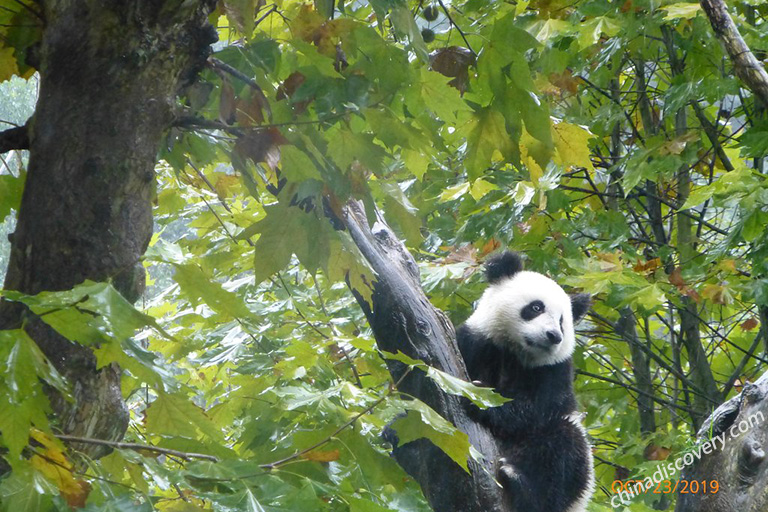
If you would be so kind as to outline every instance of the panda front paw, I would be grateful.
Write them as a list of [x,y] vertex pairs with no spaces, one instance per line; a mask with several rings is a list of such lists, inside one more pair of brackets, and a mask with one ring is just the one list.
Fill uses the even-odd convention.
[[502,487],[512,500],[515,510],[522,512],[552,512],[552,508],[542,508],[538,498],[531,494],[531,487],[530,483],[507,458],[500,458],[498,462],[497,478]]
[[507,458],[499,458],[499,467],[497,473],[497,477],[504,488],[514,493],[516,491],[521,487],[522,481],[521,483],[522,477]]

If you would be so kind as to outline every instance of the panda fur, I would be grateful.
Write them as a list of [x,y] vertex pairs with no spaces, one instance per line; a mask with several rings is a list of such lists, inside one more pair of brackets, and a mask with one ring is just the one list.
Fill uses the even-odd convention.
[[457,331],[457,338],[470,378],[512,400],[499,407],[481,410],[470,404],[472,417],[488,428],[501,443],[497,477],[519,512],[583,512],[593,492],[594,480],[591,450],[581,423],[573,390],[572,356],[575,344],[574,324],[586,314],[591,300],[587,294],[570,296],[555,282],[542,274],[522,270],[521,258],[513,252],[505,252],[490,259],[485,269],[489,284],[472,315]]

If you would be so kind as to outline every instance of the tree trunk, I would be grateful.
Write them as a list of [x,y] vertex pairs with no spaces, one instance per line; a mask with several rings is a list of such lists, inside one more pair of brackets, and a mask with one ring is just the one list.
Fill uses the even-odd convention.
[[[35,113],[28,127],[30,162],[4,287],[32,295],[45,290],[65,290],[86,280],[110,280],[127,299],[135,302],[144,288],[144,273],[140,260],[152,235],[153,170],[161,137],[172,118],[172,109],[178,89],[203,66],[215,34],[206,20],[216,1],[208,0],[186,2],[143,0],[52,0],[41,3],[46,24],[39,49],[40,95]],[[67,434],[113,440],[122,438],[129,418],[120,391],[120,369],[114,366],[97,371],[92,351],[65,339],[39,320],[27,318],[25,327],[49,359],[70,382],[74,401],[68,402],[51,391],[50,396],[60,429]],[[24,310],[16,304],[4,303],[0,310],[0,328],[19,328]],[[101,446],[77,446],[92,457],[106,453]]]
[[698,443],[704,443],[721,435],[723,440],[714,442],[716,449],[707,454],[703,452],[701,458],[683,472],[680,480],[697,481],[701,491],[701,481],[706,481],[708,491],[713,482],[717,482],[718,491],[679,494],[675,512],[763,512],[768,509],[768,461],[765,456],[768,443],[768,372],[754,383],[746,384],[741,394],[722,404],[704,423],[698,433]]
[[[414,259],[380,217],[370,228],[361,203],[351,203],[346,209],[344,221],[354,241],[377,274],[372,308],[357,294],[358,301],[365,312],[379,347],[386,351],[403,353],[459,378],[467,380],[466,368],[457,346],[453,327],[445,315],[432,306],[421,288],[418,268]],[[493,479],[498,450],[497,442],[488,431],[467,416],[467,409],[457,397],[445,393],[421,371],[413,371],[403,379],[398,388],[402,392],[420,399],[469,436],[470,444],[488,459],[484,468],[470,460],[471,475],[465,472],[432,443],[422,439],[397,448],[394,455],[399,464],[419,483],[433,510],[444,512],[452,511],[473,512],[514,512],[509,498]],[[399,380],[405,370],[405,364],[389,361],[389,367],[394,379]]]
[[641,342],[637,335],[636,322],[636,317],[631,308],[626,307],[621,310],[619,319],[616,323],[616,333],[623,339],[628,340],[636,387],[641,391],[636,398],[639,412],[640,428],[642,434],[653,434],[656,430],[656,425],[654,403],[654,394],[653,381],[650,370],[650,362],[646,354],[639,346]]

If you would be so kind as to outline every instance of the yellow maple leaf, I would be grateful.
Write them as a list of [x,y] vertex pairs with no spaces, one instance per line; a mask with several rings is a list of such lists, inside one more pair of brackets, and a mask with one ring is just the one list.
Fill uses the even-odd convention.
[[91,489],[86,482],[82,482],[75,478],[72,471],[73,467],[56,440],[39,430],[32,428],[31,437],[41,445],[43,450],[31,457],[30,461],[33,467],[58,487],[61,493],[67,500],[76,499]]
[[339,459],[340,452],[338,449],[325,451],[314,450],[302,455],[302,458],[312,461],[321,462],[328,462],[335,461]]
[[15,75],[19,75],[19,72],[16,59],[14,55],[14,48],[2,48],[0,51],[0,83],[8,80]]
[[590,153],[588,142],[594,137],[587,129],[580,126],[564,122],[553,124],[553,134],[554,144],[557,151],[553,160],[564,168],[575,167],[585,168],[589,170],[594,170],[590,157]]
[[701,296],[717,304],[725,305],[731,302],[732,298],[728,290],[725,286],[713,284],[707,284],[701,292]]

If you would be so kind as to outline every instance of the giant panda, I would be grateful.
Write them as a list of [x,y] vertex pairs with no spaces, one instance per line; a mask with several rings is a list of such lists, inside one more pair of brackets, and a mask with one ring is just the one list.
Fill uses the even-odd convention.
[[520,256],[512,252],[504,252],[489,259],[486,265],[487,287],[474,312],[457,331],[457,340],[470,377],[478,385],[493,387],[497,392],[512,400],[500,406],[483,410],[471,405],[470,415],[490,430],[500,442],[500,459],[496,465],[497,478],[518,512],[584,512],[593,491],[594,480],[591,451],[584,429],[581,425],[572,385],[574,376],[572,359],[575,343],[574,325],[587,313],[591,298],[584,294],[570,296],[554,281],[538,272],[524,271]]

